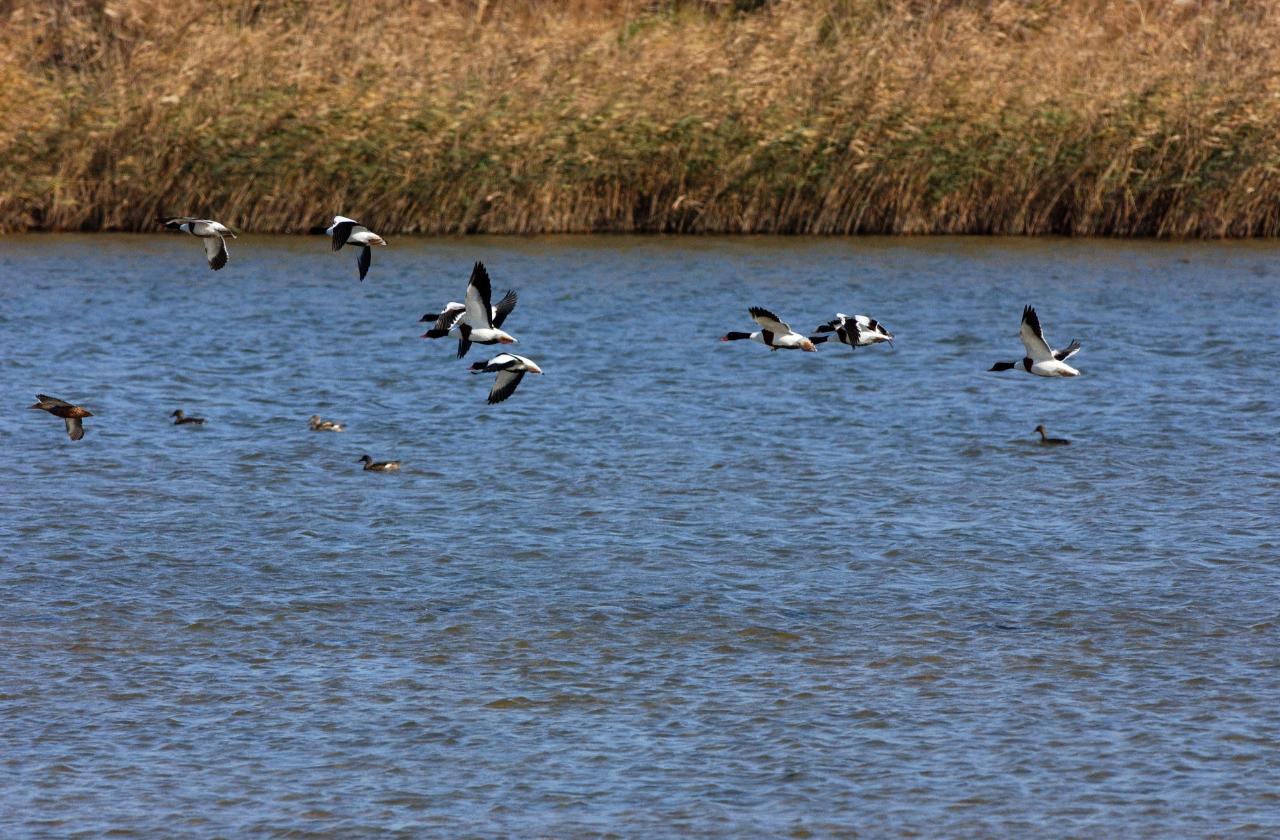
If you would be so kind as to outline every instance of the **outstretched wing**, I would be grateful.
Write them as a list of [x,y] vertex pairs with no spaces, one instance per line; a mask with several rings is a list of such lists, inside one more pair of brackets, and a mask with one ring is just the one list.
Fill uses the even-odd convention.
[[790,327],[775,314],[768,310],[758,307],[750,307],[749,312],[751,316],[763,330],[779,335],[788,335],[791,331]]
[[500,370],[497,375],[493,386],[488,397],[488,404],[495,404],[504,401],[512,395],[525,374],[523,370],[516,371],[506,370]]
[[432,328],[433,332],[443,331],[445,335],[454,328],[465,312],[465,307],[461,305],[452,303],[446,306],[434,323]]
[[70,439],[74,441],[80,440],[85,435],[81,418],[75,417],[66,417],[64,420],[67,430]]
[[229,257],[224,238],[220,236],[206,236],[201,239],[210,268],[215,271],[225,267]]
[[465,317],[468,324],[473,328],[488,328],[493,326],[493,312],[491,306],[491,285],[489,276],[482,262],[477,261],[474,266],[467,289],[465,300],[466,313]]
[[1053,358],[1052,351],[1044,338],[1039,320],[1034,308],[1028,305],[1024,307],[1020,332],[1020,337],[1028,356],[1035,362],[1047,361]]
[[339,220],[343,217],[336,217],[334,225],[332,227],[332,250],[337,251],[347,242],[352,232],[358,228],[365,229],[352,220]]
[[493,327],[501,327],[506,318],[516,305],[518,296],[515,290],[508,290],[495,307],[492,322]]
[[1077,340],[1073,339],[1066,348],[1059,350],[1053,352],[1053,357],[1059,361],[1065,361],[1077,353],[1081,348],[1080,344]]
[[42,403],[47,403],[54,406],[69,407],[74,407],[71,403],[65,401],[48,395],[38,394],[37,397],[38,401]]
[[371,247],[365,244],[357,255],[357,263],[359,274],[359,278],[362,282],[364,280],[371,264]]

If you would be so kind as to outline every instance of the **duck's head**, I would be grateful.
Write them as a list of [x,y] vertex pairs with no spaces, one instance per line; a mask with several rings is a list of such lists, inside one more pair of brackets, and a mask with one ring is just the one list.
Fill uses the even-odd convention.
[[169,416],[173,417],[180,418],[184,416],[184,410],[176,410]]
[[990,368],[988,372],[993,372],[1006,371],[1012,369],[1017,365],[1013,362],[997,362]]
[[539,366],[531,360],[525,359],[524,362],[526,372],[537,374],[542,374],[543,372]]
[[722,342],[741,340],[749,340],[752,334],[738,331],[731,331],[724,335],[720,340]]
[[367,464],[372,462],[372,458],[367,454],[361,456],[357,461],[359,463],[363,463]]
[[498,343],[503,344],[511,344],[518,343],[516,339],[505,332],[501,332],[498,337]]
[[1046,431],[1044,426],[1041,424],[1035,427],[1034,431],[1038,433],[1042,436],[1046,435]]

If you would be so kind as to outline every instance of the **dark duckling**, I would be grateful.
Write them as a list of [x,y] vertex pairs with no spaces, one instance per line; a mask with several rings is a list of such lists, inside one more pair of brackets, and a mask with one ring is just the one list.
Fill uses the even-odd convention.
[[74,405],[58,398],[42,394],[37,395],[38,402],[28,408],[43,410],[64,419],[69,438],[74,441],[82,439],[85,434],[82,423],[82,418],[95,416],[92,413],[82,407]]
[[365,454],[357,461],[364,464],[363,470],[368,471],[399,471],[401,462],[399,460],[384,462],[375,462],[369,455]]
[[174,425],[180,425],[193,424],[202,425],[207,421],[203,418],[193,417],[189,417],[185,415],[183,410],[180,409],[175,411],[170,415],[175,418]]
[[1048,438],[1044,425],[1042,424],[1036,427],[1035,431],[1039,433],[1041,437],[1041,445],[1069,445],[1071,440],[1060,438]]

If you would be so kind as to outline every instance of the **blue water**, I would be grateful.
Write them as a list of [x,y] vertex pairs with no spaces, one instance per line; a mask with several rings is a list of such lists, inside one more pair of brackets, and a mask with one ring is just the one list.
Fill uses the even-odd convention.
[[[390,241],[361,285],[351,256],[318,239],[242,236],[216,275],[189,236],[10,236],[0,246],[0,745],[0,821],[6,836],[808,836],[1274,836],[1280,832],[1280,426],[1280,243],[1177,244],[1080,241],[553,238]],[[485,405],[492,375],[472,376],[452,342],[422,340],[419,316],[461,296],[474,259],[521,299],[506,325],[541,368],[503,405]],[[872,314],[897,334],[895,346],[780,353],[719,335],[753,328],[747,306],[764,305],[806,330],[841,312]],[[1024,303],[1036,305],[1050,343],[1083,342],[1076,380],[987,372],[993,361],[1019,358],[1018,321]],[[89,407],[85,439],[71,443],[59,419],[26,408],[40,391]],[[401,473],[364,473],[357,458],[402,459]],[[342,435],[309,432],[313,413],[349,424]],[[1040,423],[1073,445],[1043,448],[1032,430]],[[204,428],[171,426],[173,409],[208,418]]]

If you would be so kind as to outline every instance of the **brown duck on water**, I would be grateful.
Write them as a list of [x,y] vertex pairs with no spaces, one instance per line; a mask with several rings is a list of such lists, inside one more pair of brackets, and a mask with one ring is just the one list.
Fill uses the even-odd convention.
[[94,416],[92,413],[82,407],[74,405],[58,398],[42,394],[37,395],[38,402],[28,408],[43,410],[64,419],[69,437],[73,441],[82,439],[85,434],[82,423],[82,418]]

